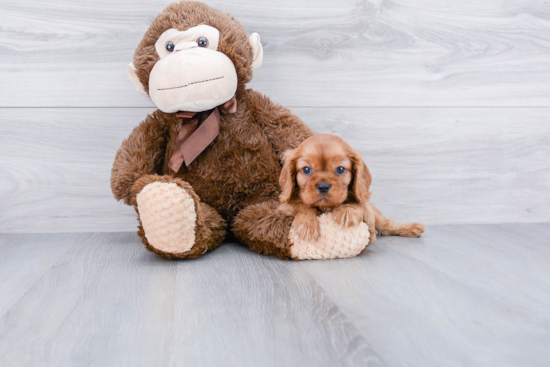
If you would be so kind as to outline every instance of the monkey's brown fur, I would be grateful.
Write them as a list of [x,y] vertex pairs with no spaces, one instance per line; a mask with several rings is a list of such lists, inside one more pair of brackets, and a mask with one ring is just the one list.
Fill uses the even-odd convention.
[[185,189],[194,200],[197,214],[195,246],[188,252],[176,254],[162,252],[149,245],[140,221],[138,234],[148,249],[168,258],[191,258],[196,257],[220,245],[225,235],[227,226],[242,241],[258,253],[274,255],[286,259],[290,258],[288,234],[292,220],[276,211],[278,197],[280,193],[278,181],[281,168],[280,158],[284,151],[295,148],[313,133],[301,120],[287,109],[274,103],[258,92],[245,88],[245,84],[251,80],[253,55],[246,32],[239,22],[227,14],[197,2],[182,2],[171,5],[155,18],[133,56],[139,79],[147,91],[150,71],[159,59],[154,46],[159,36],[169,28],[184,30],[199,24],[207,24],[220,30],[219,50],[228,56],[236,67],[238,77],[236,113],[221,116],[220,131],[214,142],[193,161],[187,169],[183,164],[178,173],[174,172],[167,166],[175,149],[181,122],[175,115],[157,110],[146,118],[123,143],[116,156],[112,170],[111,187],[116,199],[137,208],[136,195],[148,184],[156,181],[172,182]]

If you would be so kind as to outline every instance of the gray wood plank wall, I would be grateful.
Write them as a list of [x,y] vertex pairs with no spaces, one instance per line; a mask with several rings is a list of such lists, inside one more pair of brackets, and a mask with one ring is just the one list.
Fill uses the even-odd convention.
[[[373,200],[387,215],[398,220],[420,220],[429,224],[456,223],[550,222],[550,2],[516,0],[443,2],[434,0],[406,1],[263,0],[243,2],[207,1],[211,5],[228,12],[240,20],[250,33],[259,32],[264,46],[264,63],[249,86],[289,107],[318,132],[331,132],[343,137],[362,153],[374,176]],[[2,0],[0,8],[0,232],[62,232],[134,230],[136,223],[134,211],[115,202],[109,190],[110,165],[123,138],[154,108],[149,99],[136,93],[126,77],[126,66],[149,23],[170,1],[152,0],[113,1],[99,0],[76,1]]]

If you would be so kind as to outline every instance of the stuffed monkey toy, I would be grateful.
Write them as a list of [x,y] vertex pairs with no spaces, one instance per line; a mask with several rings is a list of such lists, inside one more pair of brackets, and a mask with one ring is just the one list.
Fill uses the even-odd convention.
[[228,231],[258,253],[288,259],[324,258],[354,256],[366,247],[369,234],[366,224],[342,231],[343,235],[334,237],[334,224],[328,215],[320,219],[321,230],[329,228],[331,235],[314,244],[300,242],[290,236],[293,218],[277,212],[278,198],[281,192],[278,182],[282,167],[281,160],[284,151],[295,148],[313,134],[312,130],[286,108],[276,104],[259,92],[245,88],[257,68],[262,64],[263,52],[258,33],[248,36],[242,25],[229,15],[199,2],[184,1],[169,6],[154,19],[136,50],[128,71],[130,79],[138,91],[149,96],[158,108],[135,128],[119,149],[112,168],[111,185],[115,198],[135,207],[139,221],[139,235],[148,250],[167,258],[195,258],[220,245]]

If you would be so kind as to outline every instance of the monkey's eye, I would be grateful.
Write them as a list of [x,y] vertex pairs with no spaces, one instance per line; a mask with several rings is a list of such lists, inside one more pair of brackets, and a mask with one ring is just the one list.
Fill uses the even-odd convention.
[[338,168],[337,166],[336,173],[339,175],[343,174],[345,172],[345,168],[343,166],[339,166]]
[[302,171],[304,174],[309,175],[313,172],[312,171],[310,167],[307,166],[303,168]]
[[169,41],[166,45],[166,47],[165,45],[167,51],[171,53],[172,52],[174,51],[175,46],[173,42]]
[[203,37],[200,37],[197,39],[197,43],[199,47],[206,47],[208,46],[208,42],[207,38]]

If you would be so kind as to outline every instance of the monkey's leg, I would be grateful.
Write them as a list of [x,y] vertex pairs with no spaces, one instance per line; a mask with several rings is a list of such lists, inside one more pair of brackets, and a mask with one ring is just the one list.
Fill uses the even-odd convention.
[[294,217],[278,212],[279,202],[275,200],[251,205],[241,210],[237,215],[233,223],[232,231],[238,239],[249,246],[251,250],[266,255],[273,255],[283,259],[303,260],[308,259],[323,259],[349,257],[358,255],[368,246],[369,234],[367,223],[362,223],[356,226],[349,228],[342,227],[335,222],[329,214],[324,214],[318,217],[321,233],[320,237],[316,240],[310,241],[302,239],[293,232],[293,225]]
[[131,189],[136,193],[135,206],[140,222],[138,234],[141,238],[147,249],[167,258],[195,258],[220,245],[226,235],[226,223],[222,218],[213,208],[202,202],[188,183],[180,179],[164,176],[151,175],[140,178]]
[[251,205],[243,209],[238,213],[233,222],[232,231],[239,240],[248,245],[250,249],[260,254],[267,255],[272,255],[284,259],[291,259],[290,247],[292,246],[289,239],[289,232],[294,218],[285,215],[276,211],[279,205],[278,201],[274,200]]

